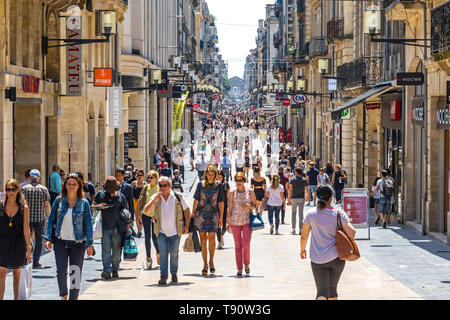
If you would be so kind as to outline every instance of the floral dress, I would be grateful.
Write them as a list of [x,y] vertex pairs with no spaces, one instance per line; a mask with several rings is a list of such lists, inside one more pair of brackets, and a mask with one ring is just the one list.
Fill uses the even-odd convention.
[[218,227],[218,222],[220,217],[219,208],[219,203],[224,201],[225,198],[224,193],[224,189],[219,183],[207,184],[205,188],[201,181],[197,186],[196,191],[194,195],[194,199],[198,201],[197,211],[194,214],[194,222],[196,227],[198,228],[199,232],[216,232]]

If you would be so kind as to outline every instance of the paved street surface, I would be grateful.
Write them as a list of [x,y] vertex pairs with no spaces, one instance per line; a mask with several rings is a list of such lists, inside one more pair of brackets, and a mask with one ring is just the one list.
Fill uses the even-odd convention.
[[[253,232],[251,247],[251,273],[249,277],[237,278],[236,273],[233,238],[231,234],[225,233],[225,249],[216,251],[215,259],[216,275],[202,276],[201,271],[203,265],[201,254],[183,252],[182,246],[187,235],[182,237],[180,248],[179,271],[179,284],[162,287],[157,285],[160,276],[154,249],[152,249],[154,264],[152,270],[144,270],[142,266],[145,258],[144,238],[136,239],[140,252],[136,262],[121,262],[120,279],[103,281],[99,276],[102,270],[100,241],[95,242],[96,256],[85,260],[83,274],[82,293],[79,298],[84,300],[167,299],[186,300],[195,299],[270,299],[279,300],[302,299],[310,300],[315,298],[316,290],[309,260],[301,260],[299,256],[300,246],[300,235],[290,235],[291,225],[280,225],[280,235],[270,235],[266,211],[264,215],[266,229]],[[384,300],[450,299],[450,247],[436,240],[422,235],[418,232],[404,225],[392,224],[386,229],[372,225],[375,217],[371,217],[371,240],[357,240],[362,257],[356,261],[347,263],[338,288],[339,298],[347,300],[361,299],[374,300]],[[52,251],[42,256],[41,263],[49,268],[33,271],[33,291],[32,300],[59,299],[54,255]],[[197,174],[187,162],[186,167],[185,195],[192,209]],[[12,274],[8,273],[7,279],[5,299],[12,299]],[[367,238],[367,229],[358,229],[357,238]],[[286,222],[290,223],[290,206],[287,207]]]

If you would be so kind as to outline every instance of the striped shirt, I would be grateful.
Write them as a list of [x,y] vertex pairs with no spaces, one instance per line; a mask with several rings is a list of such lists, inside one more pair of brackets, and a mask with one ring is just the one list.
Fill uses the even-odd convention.
[[40,222],[44,221],[45,217],[45,201],[50,201],[50,195],[46,187],[40,184],[36,183],[32,183],[23,187],[22,191],[28,204],[29,210],[29,214],[30,222]]

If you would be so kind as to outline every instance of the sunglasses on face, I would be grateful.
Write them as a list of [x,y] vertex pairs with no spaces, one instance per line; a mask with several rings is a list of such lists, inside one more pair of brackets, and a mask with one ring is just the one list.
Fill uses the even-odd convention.
[[235,180],[235,182],[244,182],[244,180],[242,179],[239,179]]
[[6,188],[6,190],[5,188],[6,192],[15,192],[19,189],[17,188]]
[[160,183],[159,187],[162,188],[168,187],[170,185],[166,184],[162,185]]
[[155,176],[151,176],[147,178],[151,180],[156,179],[156,177]]

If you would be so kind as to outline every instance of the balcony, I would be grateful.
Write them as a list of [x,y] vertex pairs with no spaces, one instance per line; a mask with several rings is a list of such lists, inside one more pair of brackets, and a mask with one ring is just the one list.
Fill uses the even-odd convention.
[[343,39],[344,35],[344,19],[340,18],[338,19],[333,19],[327,22],[327,42],[330,43],[334,42],[335,40],[339,40]]
[[284,62],[275,62],[273,65],[272,73],[286,73],[287,71],[287,64]]
[[347,63],[337,67],[338,86],[338,90],[352,89],[352,88],[373,86],[374,85],[382,80],[382,59],[370,58],[361,58],[348,63]]
[[312,38],[309,44],[309,54],[311,57],[316,56],[323,56],[328,54],[328,47],[325,41],[325,39],[321,38]]
[[445,59],[450,57],[450,1],[444,4],[431,10],[431,52],[435,61]]
[[309,64],[309,61],[307,60],[307,56],[309,56],[309,42],[308,42],[296,50],[294,57],[294,64],[298,65],[302,65]]
[[274,35],[273,37],[274,47],[278,49],[279,49],[279,45],[281,44],[282,40],[281,33],[279,29]]

